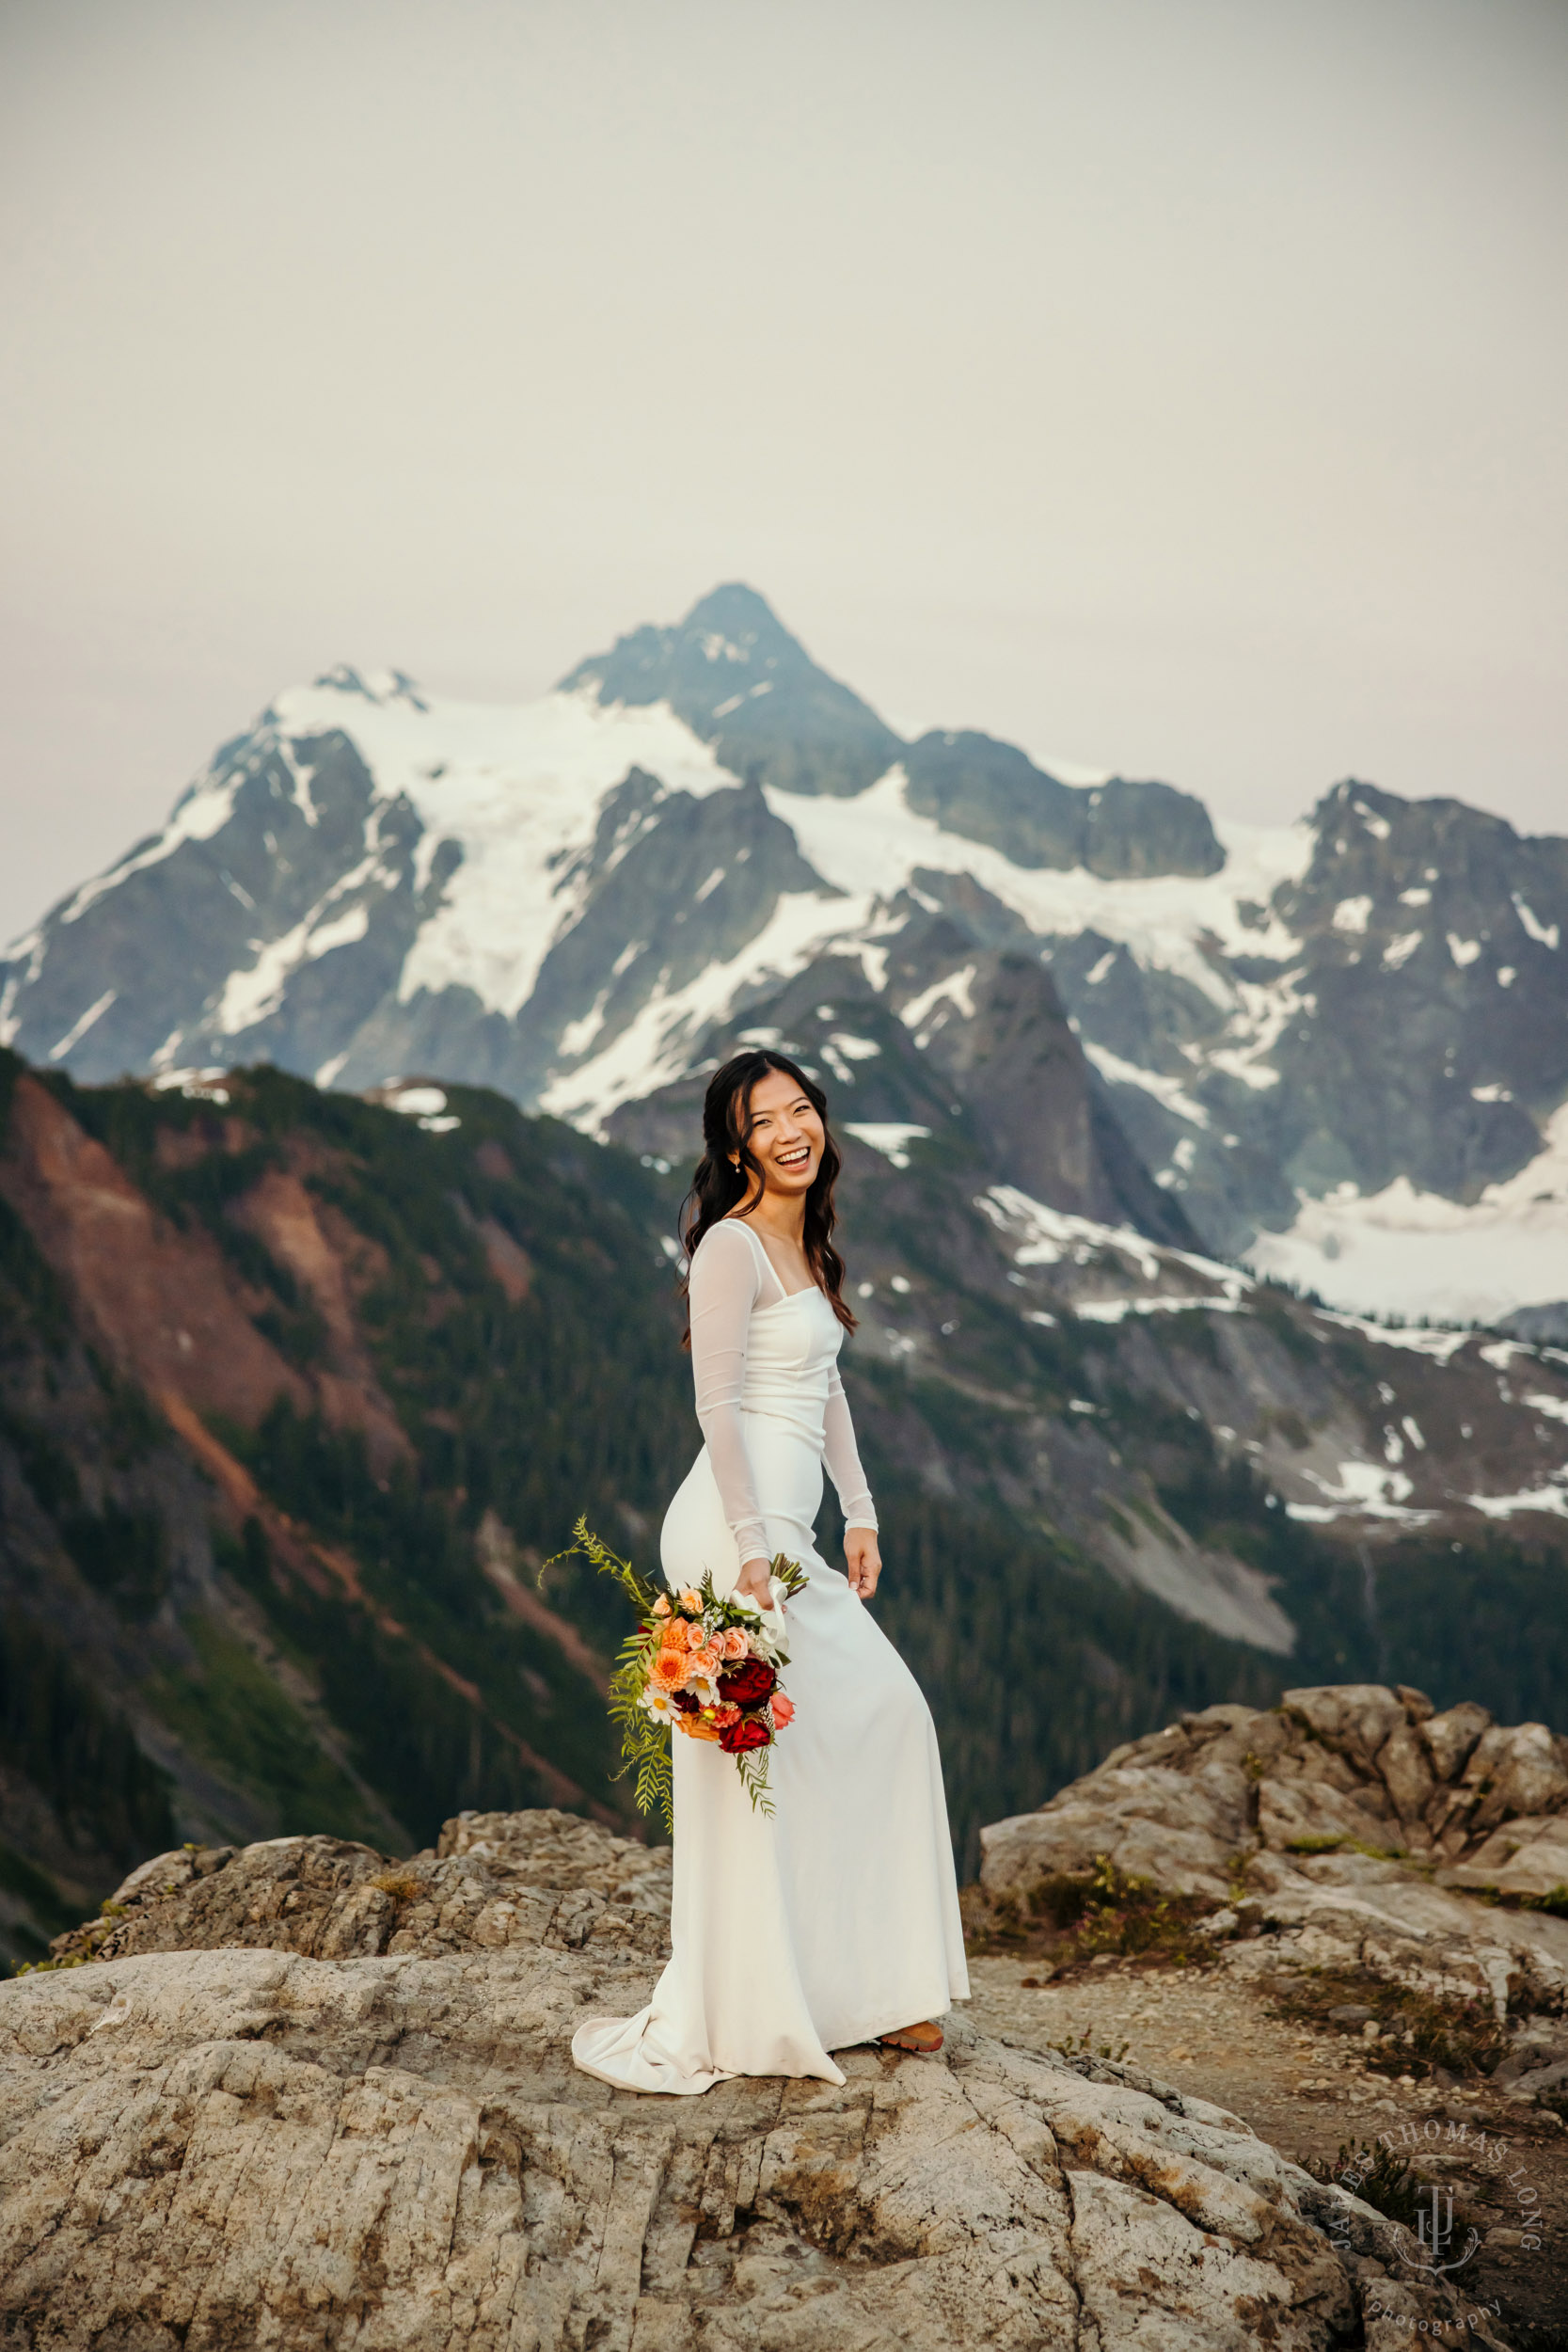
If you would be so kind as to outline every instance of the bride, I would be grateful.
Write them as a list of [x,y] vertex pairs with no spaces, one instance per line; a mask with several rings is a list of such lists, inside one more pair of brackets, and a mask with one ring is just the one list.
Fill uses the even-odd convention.
[[[675,1737],[673,1955],[647,2007],[630,2019],[590,2019],[572,2041],[577,2066],[619,2089],[693,2094],[733,2074],[844,2077],[830,2052],[871,2040],[926,2054],[942,2046],[937,2018],[969,1990],[937,1740],[922,1692],[866,1609],[881,1574],[875,1517],[835,1358],[854,1318],[841,1297],[844,1265],[832,1242],[839,1156],[827,1127],[825,1094],[785,1056],[758,1049],[736,1056],[711,1078],[704,1105],[704,1143],[686,1232],[691,1351],[703,1449],[669,1508],[660,1538],[663,1573],[673,1590],[713,1580],[768,1612],[778,1607],[768,1564],[781,1551],[809,1575],[782,1629],[794,1717],[769,1753],[774,1815],[753,1812],[732,1758],[712,1744]],[[845,1509],[847,1576],[830,1566],[814,1547],[825,1461]]]

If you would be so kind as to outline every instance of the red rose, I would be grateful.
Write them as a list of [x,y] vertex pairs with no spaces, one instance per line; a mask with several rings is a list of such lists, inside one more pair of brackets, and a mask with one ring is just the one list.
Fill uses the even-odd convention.
[[743,1715],[723,1727],[719,1734],[720,1744],[724,1752],[734,1754],[748,1752],[770,1744],[771,1733],[768,1723],[757,1714]]
[[777,1679],[776,1671],[758,1659],[746,1659],[720,1676],[719,1688],[721,1699],[743,1708],[753,1708],[766,1700],[774,1689]]

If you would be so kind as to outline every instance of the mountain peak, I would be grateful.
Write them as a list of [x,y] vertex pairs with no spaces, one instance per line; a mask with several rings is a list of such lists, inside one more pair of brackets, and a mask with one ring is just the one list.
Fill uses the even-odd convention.
[[812,672],[815,666],[801,643],[784,627],[764,596],[741,581],[722,583],[696,602],[671,635],[704,660],[730,672],[748,670],[761,675]]
[[847,798],[865,789],[897,758],[904,746],[865,702],[817,666],[760,594],[742,582],[727,582],[707,593],[674,627],[645,625],[617,640],[609,652],[584,660],[561,682],[562,691],[593,690],[600,703],[637,706],[665,701],[735,774],[795,792]]
[[427,711],[429,705],[417,682],[401,670],[389,669],[362,672],[347,662],[340,663],[313,679],[314,688],[339,691],[383,707],[400,700],[420,712]]
[[764,596],[742,581],[721,583],[696,601],[680,622],[672,626],[644,625],[618,638],[608,653],[589,657],[560,683],[564,691],[594,685],[600,701],[637,704],[664,698],[673,687],[700,700],[704,688],[711,688],[717,704],[749,683],[737,673],[752,672],[752,682],[779,672],[807,674],[816,670],[802,644],[785,628]]

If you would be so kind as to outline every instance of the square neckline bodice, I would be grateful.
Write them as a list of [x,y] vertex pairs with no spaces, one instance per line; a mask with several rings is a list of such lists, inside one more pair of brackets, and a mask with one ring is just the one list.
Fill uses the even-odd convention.
[[797,1299],[816,1295],[824,1295],[818,1283],[814,1280],[794,1291],[786,1290],[777,1268],[756,1231],[741,1216],[733,1213],[721,1221],[736,1226],[744,1232],[757,1253],[767,1274],[778,1289],[779,1296],[764,1305],[753,1306],[752,1314],[772,1311],[779,1307],[791,1304]]

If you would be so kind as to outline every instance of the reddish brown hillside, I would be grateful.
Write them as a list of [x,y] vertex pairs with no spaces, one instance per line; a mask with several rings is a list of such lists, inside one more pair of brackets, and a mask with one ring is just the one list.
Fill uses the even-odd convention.
[[301,1410],[309,1405],[309,1390],[252,1323],[217,1246],[198,1228],[178,1232],[157,1215],[103,1146],[89,1136],[46,1087],[25,1073],[16,1081],[5,1153],[0,1159],[0,1193],[20,1215],[43,1256],[67,1287],[82,1324],[118,1369],[156,1396],[171,1395],[199,1413],[217,1413],[249,1427],[281,1396]]

